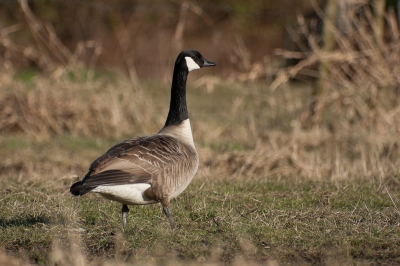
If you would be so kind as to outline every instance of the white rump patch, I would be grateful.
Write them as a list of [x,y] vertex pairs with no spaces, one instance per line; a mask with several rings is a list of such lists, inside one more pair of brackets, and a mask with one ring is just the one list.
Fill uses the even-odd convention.
[[148,199],[143,197],[143,192],[151,186],[150,184],[140,183],[136,184],[130,184],[110,186],[99,186],[92,190],[92,191],[100,194],[104,197],[110,200],[116,201],[123,204],[130,205],[138,205],[156,203],[156,201]]
[[185,58],[189,72],[196,69],[200,69],[200,66],[190,57],[185,57]]

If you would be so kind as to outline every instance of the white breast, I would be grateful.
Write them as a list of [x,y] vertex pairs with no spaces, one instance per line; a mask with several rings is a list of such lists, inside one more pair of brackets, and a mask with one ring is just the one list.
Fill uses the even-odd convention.
[[112,200],[128,205],[136,205],[149,204],[156,203],[156,201],[148,199],[143,196],[143,192],[150,187],[150,184],[140,183],[138,184],[130,184],[110,186],[99,186],[92,190],[92,191],[100,194],[107,199]]
[[171,126],[163,128],[158,134],[163,134],[172,136],[183,142],[184,142],[194,147],[194,144],[192,132],[189,119],[185,119],[181,124],[177,126]]

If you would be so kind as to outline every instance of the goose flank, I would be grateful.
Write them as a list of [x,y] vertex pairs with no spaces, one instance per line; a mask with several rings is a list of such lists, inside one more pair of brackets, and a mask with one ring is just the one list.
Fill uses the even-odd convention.
[[186,85],[188,73],[193,70],[217,65],[215,63],[207,60],[198,51],[190,50],[184,50],[178,56],[175,63],[173,74],[169,112],[164,127],[156,134],[131,138],[115,145],[97,159],[90,165],[89,170],[82,180],[75,183],[71,186],[70,191],[74,196],[80,196],[90,192],[98,193],[108,199],[116,201],[122,204],[122,211],[123,225],[125,226],[129,210],[128,205],[139,205],[161,203],[164,213],[168,219],[173,230],[176,226],[170,208],[170,200],[176,197],[184,191],[190,183],[198,169],[199,159],[193,140],[186,100]]

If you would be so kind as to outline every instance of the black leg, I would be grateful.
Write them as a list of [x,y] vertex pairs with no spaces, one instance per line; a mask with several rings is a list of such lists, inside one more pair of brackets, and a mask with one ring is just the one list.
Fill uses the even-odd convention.
[[175,229],[176,228],[176,224],[174,220],[171,212],[169,208],[169,200],[165,200],[161,202],[163,207],[163,211],[164,213],[167,217],[170,223],[172,229]]
[[129,210],[128,206],[124,204],[123,203],[122,210],[123,225],[124,227],[126,226],[127,218]]

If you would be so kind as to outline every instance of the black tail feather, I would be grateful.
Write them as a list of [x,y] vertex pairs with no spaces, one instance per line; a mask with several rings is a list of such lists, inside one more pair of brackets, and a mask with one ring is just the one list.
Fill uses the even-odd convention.
[[82,183],[83,182],[79,181],[75,183],[71,186],[70,191],[70,193],[75,196],[77,196],[82,195],[80,191],[82,187]]
[[92,187],[84,186],[82,183],[82,181],[78,181],[72,185],[70,189],[70,193],[75,196],[80,196],[85,194],[89,192],[95,188],[97,186]]

